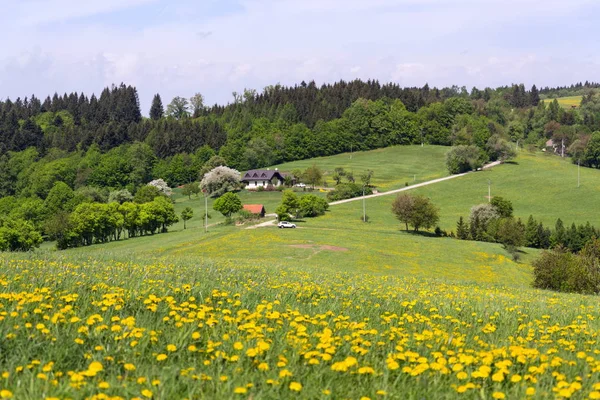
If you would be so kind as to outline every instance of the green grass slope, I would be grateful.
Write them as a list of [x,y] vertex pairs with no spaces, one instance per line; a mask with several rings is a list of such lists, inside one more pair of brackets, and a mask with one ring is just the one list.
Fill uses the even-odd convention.
[[347,171],[352,171],[357,181],[362,173],[368,169],[375,171],[372,182],[381,192],[402,187],[407,183],[421,182],[438,178],[448,175],[445,163],[445,155],[450,148],[446,146],[396,146],[374,150],[340,154],[338,155],[291,162],[272,167],[284,171],[290,171],[296,169],[303,170],[314,164],[324,171],[324,179],[328,181],[329,186],[334,184],[332,177],[335,167],[342,167]]
[[[582,97],[583,96],[568,96],[564,97],[561,97],[556,99],[561,107],[565,108],[566,109],[570,109],[574,107],[579,107],[581,103]],[[553,102],[554,99],[545,99],[544,102],[547,105],[552,102]]]

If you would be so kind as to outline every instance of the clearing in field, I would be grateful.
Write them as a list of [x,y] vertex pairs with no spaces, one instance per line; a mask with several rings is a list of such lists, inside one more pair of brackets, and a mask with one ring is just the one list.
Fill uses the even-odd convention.
[[[568,96],[564,97],[561,97],[556,99],[561,107],[567,109],[577,108],[581,105],[582,96]],[[555,99],[545,99],[543,100],[546,105],[550,104]]]

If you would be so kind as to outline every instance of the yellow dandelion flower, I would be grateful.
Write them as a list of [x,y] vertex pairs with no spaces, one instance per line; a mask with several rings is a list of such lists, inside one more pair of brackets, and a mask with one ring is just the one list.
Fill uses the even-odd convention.
[[492,396],[495,399],[504,399],[506,397],[504,393],[500,392],[494,392]]
[[267,371],[269,370],[269,366],[268,364],[263,362],[258,365],[258,369],[261,371]]
[[297,391],[298,392],[302,390],[302,384],[298,382],[291,382],[289,386],[289,389],[293,391]]
[[125,365],[124,363],[124,368],[128,371],[132,371],[136,370],[136,368],[134,364],[130,363],[126,363]]
[[167,345],[167,351],[171,352],[175,352],[177,349],[178,348],[174,345],[172,344],[168,344],[170,345]]
[[247,393],[247,388],[243,387],[237,387],[234,389],[234,393],[239,394],[243,394]]
[[167,359],[169,357],[165,354],[160,354],[156,356],[156,360],[159,361],[163,361]]
[[144,397],[148,398],[152,398],[153,394],[152,391],[148,390],[149,389],[145,389],[141,391],[141,393]]
[[11,391],[4,389],[2,390],[0,390],[0,398],[5,399],[9,399],[13,397],[13,395]]

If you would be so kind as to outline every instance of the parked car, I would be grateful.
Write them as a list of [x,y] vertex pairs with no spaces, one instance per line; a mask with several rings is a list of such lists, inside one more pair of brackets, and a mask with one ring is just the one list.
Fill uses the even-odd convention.
[[299,183],[294,186],[301,188],[305,188],[306,186],[307,185],[303,183]]
[[286,221],[281,221],[278,223],[278,227],[281,229],[282,228],[296,228],[296,225],[290,222]]

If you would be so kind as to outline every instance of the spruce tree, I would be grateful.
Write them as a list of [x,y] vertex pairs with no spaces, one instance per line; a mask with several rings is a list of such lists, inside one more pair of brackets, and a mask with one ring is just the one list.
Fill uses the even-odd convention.
[[554,247],[561,245],[564,246],[567,244],[565,243],[566,237],[566,232],[562,220],[559,218],[556,223],[555,228],[555,230],[551,237],[551,246]]
[[149,114],[151,119],[154,120],[158,120],[162,118],[164,114],[164,110],[161,98],[159,94],[157,93],[154,97],[152,103]]
[[457,229],[456,234],[458,239],[463,240],[467,240],[469,237],[469,230],[466,223],[464,221],[463,217],[461,216],[457,224]]
[[536,106],[539,104],[540,100],[539,92],[535,84],[534,84],[531,89],[530,94],[530,105],[532,106]]
[[538,229],[538,225],[532,215],[530,215],[526,225],[525,234],[525,244],[527,247],[540,248]]

